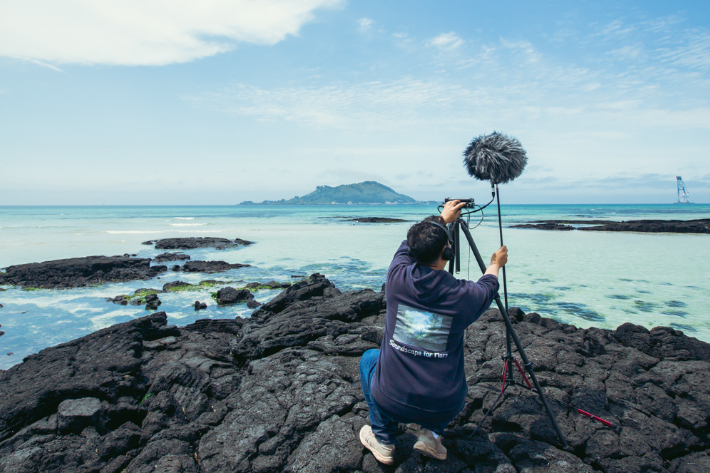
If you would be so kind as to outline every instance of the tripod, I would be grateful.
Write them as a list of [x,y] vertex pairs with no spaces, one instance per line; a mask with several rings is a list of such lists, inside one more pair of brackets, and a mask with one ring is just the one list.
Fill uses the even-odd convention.
[[[503,395],[508,385],[514,385],[513,370],[515,364],[530,389],[532,389],[523,369],[512,354],[512,342],[514,343],[523,361],[523,365],[527,371],[541,400],[563,448],[567,449],[568,445],[558,425],[540,385],[533,371],[532,365],[529,361],[509,318],[507,303],[507,289],[505,293],[506,304],[504,308],[500,297],[497,293],[494,299],[506,325],[506,353],[503,357],[504,365],[502,379],[503,384],[499,398]],[[449,225],[454,244],[454,257],[449,262],[449,270],[450,274],[460,271],[460,241],[459,230],[462,230],[482,272],[486,272],[486,266],[471,235],[468,224],[460,218]],[[503,274],[505,279],[505,267],[503,267]]]

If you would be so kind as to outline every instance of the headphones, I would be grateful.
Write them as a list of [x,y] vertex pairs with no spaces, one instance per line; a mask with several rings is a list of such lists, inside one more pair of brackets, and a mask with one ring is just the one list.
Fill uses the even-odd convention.
[[453,259],[453,250],[452,250],[454,243],[449,231],[446,227],[434,221],[429,220],[422,223],[427,223],[435,226],[441,229],[445,232],[449,245],[444,250],[441,256],[443,260],[449,261],[449,260]]

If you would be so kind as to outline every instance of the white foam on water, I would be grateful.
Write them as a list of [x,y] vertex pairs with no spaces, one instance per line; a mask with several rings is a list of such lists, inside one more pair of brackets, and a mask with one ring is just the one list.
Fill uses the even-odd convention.
[[171,224],[169,225],[179,227],[196,226],[204,226],[208,224],[206,223],[189,223],[185,224]]
[[194,217],[174,217],[175,219],[184,220],[194,220]]
[[161,233],[165,233],[168,231],[152,230],[134,230],[118,231],[110,230],[105,232],[105,233],[114,234],[150,234]]

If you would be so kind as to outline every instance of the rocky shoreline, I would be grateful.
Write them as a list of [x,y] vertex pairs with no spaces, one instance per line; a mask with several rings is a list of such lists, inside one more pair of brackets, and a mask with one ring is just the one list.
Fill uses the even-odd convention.
[[[632,232],[659,233],[710,233],[710,219],[696,219],[694,220],[635,220],[618,222],[602,220],[555,220],[535,221],[525,224],[511,225],[511,228],[522,228],[546,230],[557,230],[568,231],[572,230],[593,231]],[[572,225],[580,225],[582,226],[576,227]]]
[[[255,311],[250,319],[205,319],[184,327],[168,326],[165,312],[157,312],[39,352],[6,371],[0,371],[0,473],[49,472],[254,472],[447,472],[486,473],[593,472],[621,473],[648,472],[692,473],[709,472],[710,345],[663,326],[650,330],[627,323],[615,330],[581,329],[511,308],[513,320],[571,450],[562,451],[537,397],[514,386],[473,437],[472,431],[497,396],[505,342],[504,324],[497,310],[489,310],[468,331],[465,350],[469,396],[463,412],[449,425],[444,442],[450,452],[446,462],[430,460],[413,451],[417,426],[400,425],[394,467],[384,467],[360,446],[358,431],[367,421],[367,407],[360,392],[358,366],[360,354],[381,344],[386,309],[383,293],[366,290],[342,293],[321,275],[316,274],[291,286]],[[572,412],[556,401],[563,401],[613,422],[611,429]]]
[[[139,280],[149,280],[169,270],[165,265],[151,265],[152,262],[158,263],[176,261],[187,261],[182,265],[173,265],[170,270],[175,271],[209,273],[215,273],[250,266],[246,264],[233,264],[222,261],[192,261],[189,255],[178,252],[166,252],[152,258],[137,258],[135,254],[125,254],[121,256],[94,256],[73,258],[9,266],[0,273],[0,285],[8,285],[19,286],[26,289],[64,289],[100,285],[112,282],[125,282]],[[220,238],[190,237],[188,238],[175,238],[144,242],[144,244],[156,244],[156,248],[189,249],[212,247],[220,250],[232,247],[250,245],[255,243],[240,239],[231,240]]]

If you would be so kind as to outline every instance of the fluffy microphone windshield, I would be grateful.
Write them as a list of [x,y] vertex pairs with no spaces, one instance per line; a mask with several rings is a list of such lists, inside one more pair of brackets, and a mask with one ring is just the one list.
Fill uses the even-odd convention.
[[464,152],[464,163],[469,174],[477,179],[486,181],[490,180],[493,184],[503,184],[513,180],[522,173],[527,163],[526,153],[518,140],[501,133],[494,132],[474,138]]

